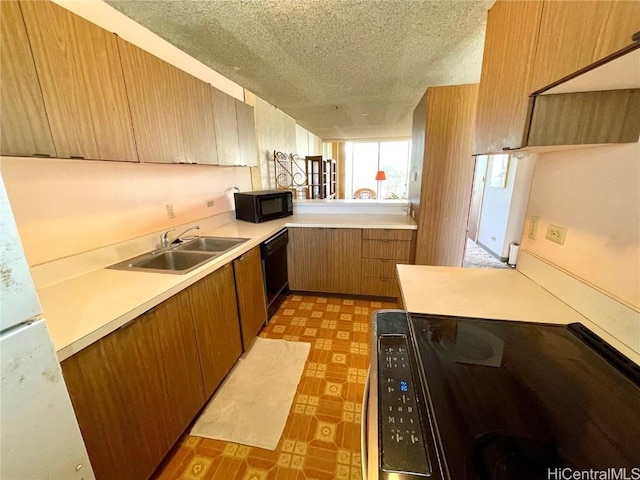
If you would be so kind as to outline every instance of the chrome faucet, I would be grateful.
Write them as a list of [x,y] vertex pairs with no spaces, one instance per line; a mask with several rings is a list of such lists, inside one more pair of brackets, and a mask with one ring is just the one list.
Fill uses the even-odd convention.
[[184,231],[180,234],[171,242],[169,243],[168,234],[176,229],[171,229],[166,231],[161,235],[160,242],[160,247],[163,249],[171,248],[169,247],[173,244],[178,244],[182,242],[182,237],[188,232],[195,229],[200,229],[199,225],[194,225],[196,226],[190,227]]
[[170,244],[169,245],[168,234],[171,232],[175,230],[175,227],[174,229],[170,229],[166,231],[161,235],[160,240],[160,247],[164,249],[168,248]]

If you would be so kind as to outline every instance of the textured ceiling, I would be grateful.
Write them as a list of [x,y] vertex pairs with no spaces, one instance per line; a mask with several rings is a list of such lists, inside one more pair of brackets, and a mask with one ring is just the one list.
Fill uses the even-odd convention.
[[173,1],[107,0],[109,4],[192,56],[290,115],[302,126],[325,140],[409,136],[413,109],[428,86],[479,82],[487,10],[496,0],[252,0],[177,0]]

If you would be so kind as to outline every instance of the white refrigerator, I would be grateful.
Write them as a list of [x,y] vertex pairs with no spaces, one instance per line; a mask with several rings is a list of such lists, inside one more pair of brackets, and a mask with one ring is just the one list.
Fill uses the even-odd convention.
[[0,174],[0,363],[1,375],[0,398],[0,478],[4,480],[86,480],[95,479],[54,349],[48,333],[45,321],[41,316],[42,311],[20,240],[4,184]]

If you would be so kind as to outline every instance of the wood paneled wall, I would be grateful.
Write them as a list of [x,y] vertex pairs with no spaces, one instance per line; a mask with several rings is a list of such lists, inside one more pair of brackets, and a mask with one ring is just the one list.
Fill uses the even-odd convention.
[[[454,266],[462,266],[474,167],[472,150],[478,88],[477,84],[429,88],[414,113],[415,124],[413,142],[424,145],[423,161],[418,176],[422,178],[418,212],[415,217],[418,227],[415,264]],[[415,151],[412,160],[417,163],[419,159]],[[420,126],[423,118],[425,122],[424,127]],[[420,136],[424,130],[424,141]]]

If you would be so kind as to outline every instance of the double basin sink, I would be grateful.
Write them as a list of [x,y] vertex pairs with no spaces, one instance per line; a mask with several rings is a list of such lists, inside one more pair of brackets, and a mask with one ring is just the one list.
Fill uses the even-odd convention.
[[162,273],[186,274],[191,271],[248,240],[243,238],[209,237],[199,237],[195,239],[183,242],[167,249],[150,252],[107,267],[111,269]]

